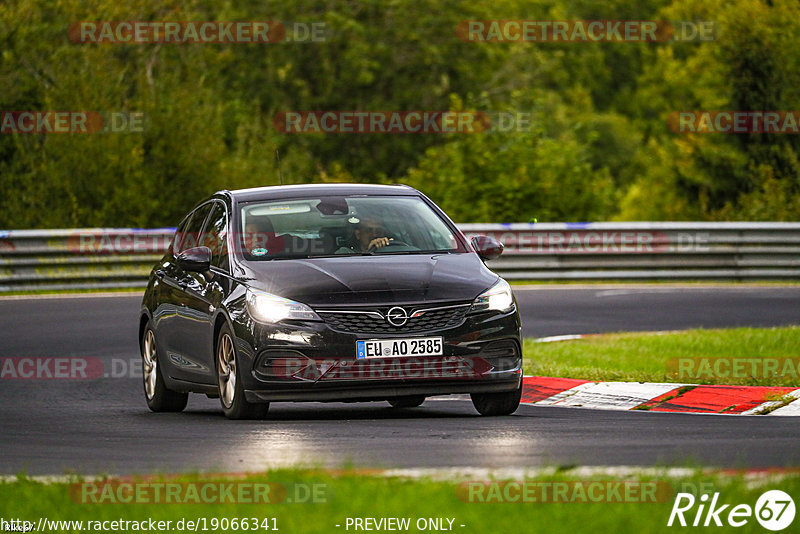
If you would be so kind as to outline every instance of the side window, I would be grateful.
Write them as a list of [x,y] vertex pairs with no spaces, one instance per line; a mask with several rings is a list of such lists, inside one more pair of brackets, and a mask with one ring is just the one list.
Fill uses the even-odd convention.
[[171,244],[170,249],[173,255],[177,255],[180,251],[183,237],[185,234],[187,225],[191,222],[192,214],[183,219],[177,228]]
[[204,231],[204,245],[209,247],[212,251],[212,265],[221,269],[227,271],[228,267],[227,234],[227,226],[226,209],[224,204],[220,202],[214,202],[213,207]]
[[202,245],[202,238],[201,233],[204,222],[212,207],[211,203],[207,203],[197,209],[188,221],[183,232],[183,235],[179,237],[180,246],[177,252],[181,252],[194,247]]

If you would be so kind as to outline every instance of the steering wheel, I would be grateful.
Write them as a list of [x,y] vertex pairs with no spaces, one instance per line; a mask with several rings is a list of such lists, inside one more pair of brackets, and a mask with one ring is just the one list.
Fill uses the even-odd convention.
[[395,239],[392,239],[389,244],[382,247],[369,247],[367,251],[379,251],[384,250],[388,248],[397,246],[406,247],[412,247],[408,244],[406,242]]

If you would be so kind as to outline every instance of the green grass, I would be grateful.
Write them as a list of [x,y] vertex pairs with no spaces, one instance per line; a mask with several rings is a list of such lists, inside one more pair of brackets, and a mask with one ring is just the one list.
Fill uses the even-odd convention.
[[749,359],[794,358],[794,370],[800,362],[800,327],[782,327],[778,328],[743,328],[720,330],[694,330],[672,333],[629,333],[611,334],[576,340],[536,344],[531,338],[524,341],[524,371],[526,375],[564,377],[603,381],[680,382],[714,384],[781,386],[800,386],[800,375],[788,373],[778,377],[784,368],[782,362],[777,373],[761,372],[761,362],[756,363],[756,374],[752,373],[752,363],[747,368],[720,372],[700,372],[699,362],[694,368],[695,376],[677,375],[676,359],[713,358],[744,358]]
[[[495,534],[509,532],[635,532],[643,534],[675,531],[666,526],[677,491],[696,494],[720,492],[719,504],[746,504],[752,507],[765,490],[780,489],[792,495],[800,495],[800,476],[795,473],[770,479],[749,479],[743,474],[729,475],[692,470],[687,476],[672,478],[655,473],[637,476],[594,475],[580,476],[566,471],[525,479],[529,483],[568,485],[572,489],[574,481],[588,481],[657,483],[658,491],[651,494],[656,502],[643,502],[636,498],[631,502],[588,502],[570,489],[566,502],[469,502],[469,492],[463,481],[436,481],[428,479],[393,478],[346,471],[337,475],[324,471],[285,469],[251,476],[246,479],[186,475],[167,480],[173,482],[202,483],[212,481],[279,482],[292,489],[304,484],[314,484],[324,489],[325,498],[314,503],[244,504],[201,504],[83,503],[68,483],[45,484],[29,480],[0,483],[0,517],[23,519],[38,524],[39,519],[84,521],[143,520],[150,518],[159,521],[205,518],[209,533],[225,530],[211,527],[212,518],[275,518],[279,532],[302,534],[341,532],[355,532],[345,528],[347,518],[409,517],[412,525],[406,532],[419,532],[415,523],[420,518],[452,518],[454,532]],[[745,526],[735,532],[764,532],[752,516]],[[697,509],[696,504],[687,518],[691,522]],[[735,530],[726,527],[714,531],[727,532]],[[59,532],[80,532],[73,528]]]

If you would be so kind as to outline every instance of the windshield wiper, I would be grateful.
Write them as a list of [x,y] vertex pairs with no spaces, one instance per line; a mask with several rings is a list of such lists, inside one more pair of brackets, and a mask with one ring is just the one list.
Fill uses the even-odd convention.
[[432,254],[452,254],[454,251],[440,250],[407,250],[405,251],[395,251],[379,252],[375,251],[368,253],[362,253],[362,255],[383,255],[387,256],[392,255],[400,255],[421,254],[425,255]]
[[306,259],[310,256],[306,255],[301,256],[281,256],[265,257],[252,260],[251,261],[261,262],[264,261],[292,260],[297,259]]

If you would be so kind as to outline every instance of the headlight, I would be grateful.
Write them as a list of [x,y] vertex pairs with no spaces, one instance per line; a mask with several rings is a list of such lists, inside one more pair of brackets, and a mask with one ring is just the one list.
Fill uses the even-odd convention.
[[509,311],[513,306],[513,296],[510,286],[505,280],[501,279],[496,284],[476,298],[473,302],[470,312],[477,312],[494,310],[495,311]]
[[247,303],[248,309],[252,317],[259,322],[272,323],[276,323],[285,319],[312,320],[321,320],[313,310],[304,304],[264,292],[247,289]]

